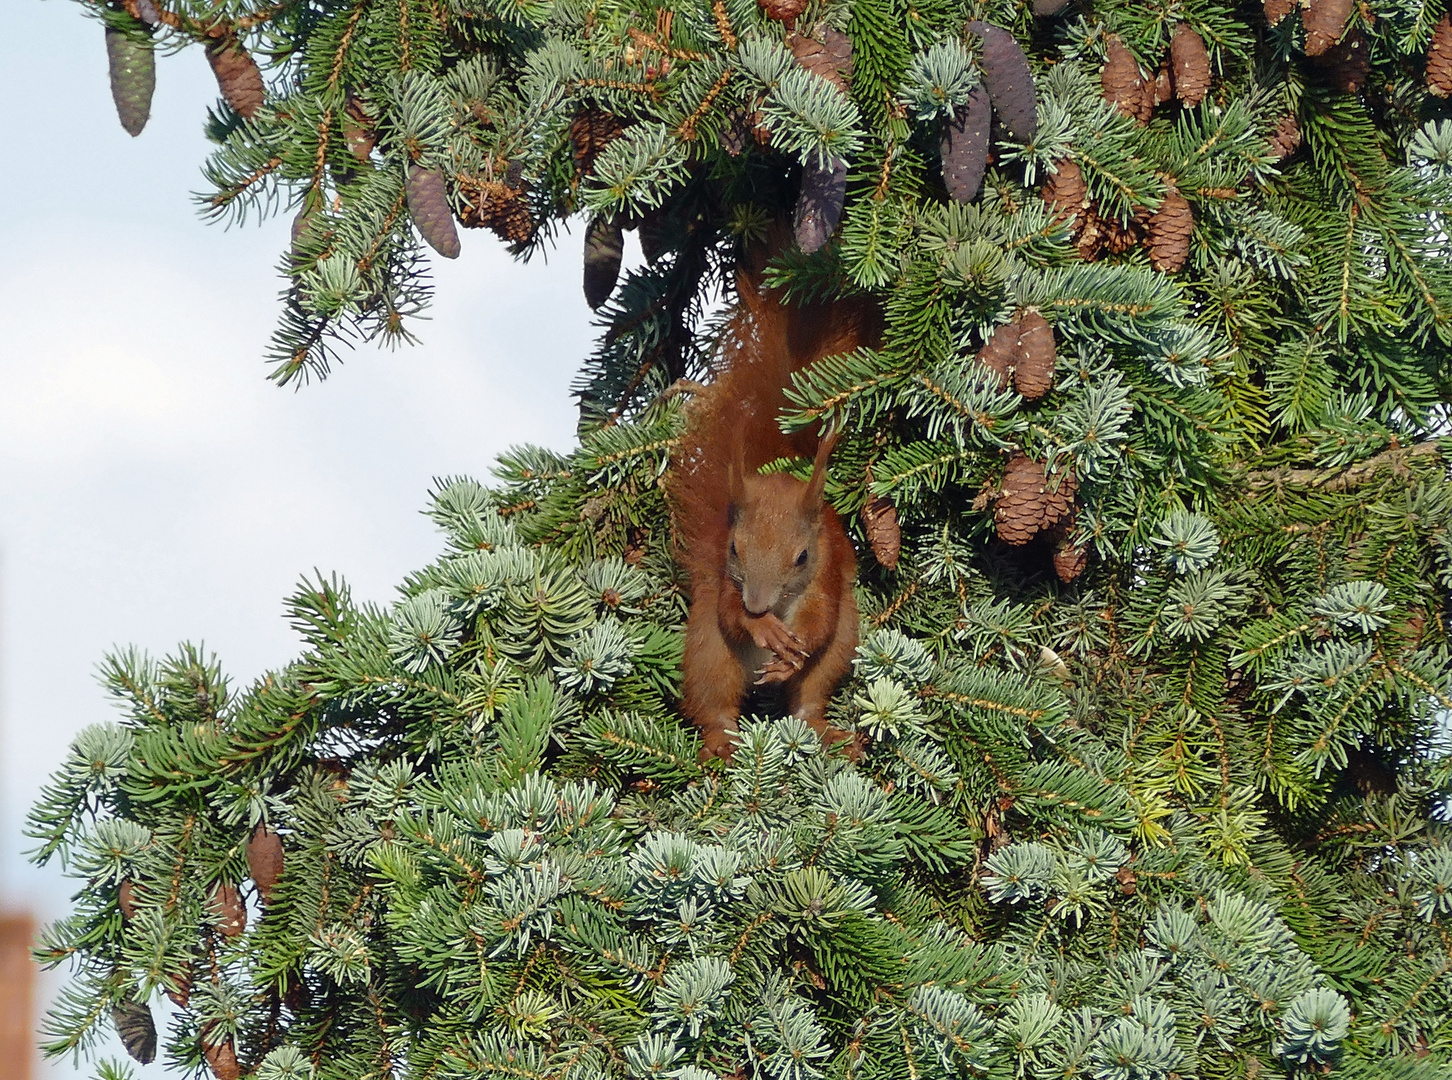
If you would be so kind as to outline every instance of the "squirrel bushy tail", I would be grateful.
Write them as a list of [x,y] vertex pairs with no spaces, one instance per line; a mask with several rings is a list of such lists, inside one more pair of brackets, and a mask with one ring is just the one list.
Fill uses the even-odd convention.
[[797,456],[813,459],[819,444],[819,433],[808,429],[785,435],[778,426],[778,416],[788,403],[784,393],[792,384],[792,375],[824,357],[850,352],[862,345],[875,345],[880,334],[880,316],[874,304],[862,297],[823,303],[785,304],[764,291],[756,274],[742,273],[738,280],[739,305],[727,328],[715,376],[689,406],[687,428],[676,450],[671,485],[679,557],[694,581],[700,574],[718,574],[725,558],[730,468],[738,452],[748,474],[779,458]]

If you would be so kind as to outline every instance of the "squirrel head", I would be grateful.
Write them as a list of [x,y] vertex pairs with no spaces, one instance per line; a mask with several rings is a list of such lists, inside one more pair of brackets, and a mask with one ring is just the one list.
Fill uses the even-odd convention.
[[781,616],[815,578],[819,570],[827,461],[837,440],[837,432],[821,439],[810,479],[805,483],[783,474],[763,476],[747,472],[740,446],[729,471],[730,495],[728,514],[727,576],[740,588],[746,614],[758,617],[771,612]]

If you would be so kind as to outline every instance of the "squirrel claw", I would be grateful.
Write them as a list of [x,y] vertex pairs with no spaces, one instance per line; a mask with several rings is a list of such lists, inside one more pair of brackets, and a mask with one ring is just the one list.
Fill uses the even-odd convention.
[[801,669],[801,664],[786,658],[778,658],[765,665],[755,673],[758,677],[753,684],[758,686],[785,681],[795,675]]

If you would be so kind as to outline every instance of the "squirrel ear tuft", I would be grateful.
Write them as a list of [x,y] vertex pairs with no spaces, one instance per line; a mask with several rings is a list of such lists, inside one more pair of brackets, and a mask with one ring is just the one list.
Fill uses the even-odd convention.
[[804,495],[804,509],[811,513],[819,512],[823,503],[826,479],[826,465],[829,458],[841,436],[841,430],[836,430],[822,436],[815,457],[813,470]]

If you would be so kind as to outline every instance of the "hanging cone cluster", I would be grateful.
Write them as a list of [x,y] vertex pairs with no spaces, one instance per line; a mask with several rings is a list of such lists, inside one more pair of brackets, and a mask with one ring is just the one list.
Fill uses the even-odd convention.
[[1195,217],[1189,204],[1179,192],[1171,189],[1162,200],[1160,206],[1149,219],[1146,240],[1150,253],[1151,264],[1156,270],[1171,273],[1181,270],[1188,258]]
[[217,929],[224,937],[233,938],[243,933],[247,923],[247,915],[239,890],[233,885],[223,882],[217,882],[213,887],[209,902],[209,912],[217,922]]
[[1186,108],[1198,106],[1204,99],[1210,86],[1211,74],[1210,58],[1203,40],[1200,35],[1185,22],[1179,22],[1176,26],[1170,45],[1170,56],[1175,94]]
[[350,93],[345,102],[343,125],[343,134],[346,145],[352,155],[364,164],[370,162],[372,151],[376,144],[376,136],[373,132],[374,118],[369,115],[359,100]]
[[1087,549],[1074,544],[1072,540],[1072,521],[1065,526],[1061,526],[1055,539],[1052,560],[1056,575],[1065,583],[1071,582],[1081,575],[1087,566]]
[[459,193],[466,206],[460,218],[465,227],[488,229],[510,244],[524,244],[533,235],[534,225],[523,186],[511,184],[507,173],[504,181],[490,180],[462,175],[456,177]]
[[142,1065],[151,1063],[155,1058],[158,1043],[157,1032],[151,1012],[146,1003],[135,1001],[124,1001],[113,1007],[111,1014],[118,1035],[129,1056]]
[[971,91],[967,102],[956,110],[952,119],[944,125],[940,146],[944,184],[951,197],[960,202],[970,202],[977,196],[987,167],[992,113],[989,93],[980,84]]
[[1305,43],[1305,54],[1312,57],[1321,56],[1333,48],[1341,39],[1353,10],[1354,0],[1310,0],[1301,6],[1301,15],[1306,38]]
[[253,118],[264,102],[264,86],[261,71],[249,53],[235,37],[228,33],[208,41],[206,48],[206,54],[223,97],[238,114],[247,119]]
[[1282,117],[1269,137],[1270,151],[1275,158],[1282,159],[1291,155],[1300,147],[1301,134],[1298,122],[1294,115],[1289,114]]
[[1277,25],[1297,8],[1299,0],[1263,0],[1263,11],[1268,24],[1273,27]]
[[1357,93],[1365,84],[1370,72],[1369,44],[1360,26],[1353,26],[1341,41],[1316,58],[1316,62],[1326,74],[1329,84],[1336,90],[1343,93]]
[[444,178],[441,170],[416,164],[411,166],[407,175],[405,190],[408,207],[414,223],[425,240],[435,251],[447,258],[456,258],[460,253],[460,242],[448,201]]
[[579,175],[583,178],[592,174],[595,161],[607,145],[622,134],[625,128],[621,120],[615,116],[597,107],[591,106],[576,114],[571,123],[569,133],[573,155]]
[[1066,470],[1051,478],[1046,475],[1043,464],[1018,451],[1009,459],[995,503],[994,515],[998,538],[1012,545],[1026,544],[1039,532],[1051,529],[1068,520],[1073,511],[1077,485],[1073,472]]
[[1434,29],[1426,63],[1425,77],[1428,88],[1433,95],[1444,98],[1452,96],[1452,13],[1444,14]]
[[105,34],[111,92],[121,125],[126,132],[134,137],[139,135],[147,123],[155,87],[155,60],[154,49],[149,41],[144,42],[121,30],[107,26]]
[[1025,143],[1031,141],[1037,132],[1037,102],[1035,86],[1026,56],[1011,32],[998,26],[979,20],[967,23],[967,30],[980,38],[983,44],[978,63],[995,115],[1002,126],[1014,139]]
[[901,541],[900,523],[894,503],[887,497],[871,495],[861,510],[863,526],[874,556],[879,565],[888,570],[895,569],[899,561]]
[[264,904],[270,903],[272,891],[281,877],[284,865],[284,849],[279,835],[269,830],[265,823],[259,823],[248,841],[245,852],[250,875]]
[[607,301],[614,290],[621,266],[623,253],[623,229],[613,220],[597,217],[591,223],[585,233],[583,285],[586,302],[591,309],[598,309]]
[[1052,390],[1056,359],[1055,343],[1052,328],[1038,311],[1027,311],[1009,323],[997,326],[977,356],[980,362],[999,376],[999,386],[1007,386],[1011,380],[1016,391],[1027,400],[1037,400]]
[[822,30],[820,38],[794,33],[788,34],[787,43],[797,61],[802,67],[832,83],[845,94],[848,90],[848,84],[853,68],[853,57],[851,39],[839,31],[828,27]]
[[1106,63],[1101,72],[1101,83],[1104,100],[1113,104],[1123,113],[1144,123],[1150,119],[1154,104],[1153,84],[1147,84],[1134,56],[1117,35],[1108,37]]

